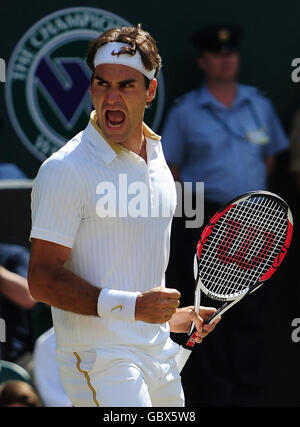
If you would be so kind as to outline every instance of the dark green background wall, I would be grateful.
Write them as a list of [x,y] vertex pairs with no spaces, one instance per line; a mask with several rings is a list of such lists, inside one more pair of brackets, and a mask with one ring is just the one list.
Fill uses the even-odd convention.
[[[13,49],[27,29],[40,19],[58,9],[79,6],[97,7],[115,13],[133,24],[140,22],[156,38],[163,60],[163,71],[166,87],[166,111],[176,97],[200,84],[201,78],[194,61],[195,51],[188,41],[191,33],[203,25],[225,21],[229,21],[241,24],[246,31],[241,47],[242,62],[240,80],[244,83],[255,85],[264,91],[272,100],[287,131],[293,114],[300,105],[300,84],[293,83],[291,79],[291,63],[293,58],[300,57],[300,1],[276,1],[254,0],[247,2],[231,0],[223,1],[207,1],[197,0],[183,1],[155,0],[144,2],[140,0],[125,1],[121,0],[83,1],[52,0],[40,1],[2,0],[0,4],[0,56],[8,62]],[[267,335],[267,339],[270,370],[266,404],[284,406],[299,406],[300,400],[298,386],[300,382],[300,344],[293,343],[291,339],[291,320],[300,316],[299,292],[298,287],[299,281],[297,272],[290,272],[289,266],[297,261],[298,253],[295,248],[293,254],[278,276],[270,291],[271,304]],[[4,97],[4,84],[0,82],[0,116],[4,125],[0,130],[0,161],[9,161],[17,163],[30,177],[34,177],[40,164],[19,141],[12,127],[7,114]],[[285,186],[290,186],[287,170],[287,157],[279,165],[274,183],[285,191]]]
[[[156,38],[163,60],[163,69],[166,85],[166,109],[177,96],[194,87],[200,83],[200,76],[194,61],[195,50],[189,43],[189,35],[203,25],[217,22],[228,21],[239,23],[245,28],[245,36],[241,44],[242,63],[240,77],[241,81],[259,86],[272,100],[286,128],[295,110],[300,104],[300,84],[293,83],[291,79],[291,62],[293,58],[300,56],[299,48],[300,40],[299,20],[300,16],[300,3],[296,1],[258,1],[244,2],[231,0],[207,2],[194,0],[187,2],[175,0],[153,0],[149,3],[138,0],[127,2],[116,0],[112,2],[108,0],[96,1],[76,1],[56,0],[40,2],[31,0],[27,2],[19,0],[6,1],[0,3],[0,56],[8,62],[13,49],[26,30],[40,19],[58,9],[77,6],[98,7],[114,13],[134,24],[141,22]],[[35,175],[39,163],[18,140],[7,116],[4,98],[4,84],[0,82],[0,115],[5,124],[0,133],[1,160],[14,161],[31,177]]]

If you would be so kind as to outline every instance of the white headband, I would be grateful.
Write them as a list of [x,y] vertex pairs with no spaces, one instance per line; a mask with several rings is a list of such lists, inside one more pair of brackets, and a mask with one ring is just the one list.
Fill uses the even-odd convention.
[[149,71],[144,67],[140,53],[137,48],[135,55],[126,54],[126,53],[118,55],[121,49],[125,46],[130,47],[128,44],[120,42],[110,42],[101,46],[97,51],[94,58],[94,67],[101,64],[118,64],[127,66],[136,69],[144,75],[151,81],[154,77],[156,69]]

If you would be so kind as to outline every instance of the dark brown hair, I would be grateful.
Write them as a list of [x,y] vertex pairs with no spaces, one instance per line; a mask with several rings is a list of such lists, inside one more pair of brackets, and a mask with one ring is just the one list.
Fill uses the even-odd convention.
[[33,387],[29,384],[25,382],[17,380],[12,380],[6,382],[1,385],[0,390],[0,407],[9,406],[13,404],[21,404],[28,407],[40,407],[42,406],[39,398]]
[[139,24],[135,27],[125,27],[113,28],[106,31],[97,38],[91,41],[88,48],[87,59],[87,63],[92,72],[94,72],[94,63],[93,63],[95,55],[100,46],[112,42],[121,42],[126,43],[130,46],[122,48],[119,54],[127,54],[134,55],[137,49],[138,49],[142,59],[145,68],[150,71],[150,70],[155,69],[155,77],[158,76],[161,66],[161,58],[158,52],[155,40],[153,38],[149,33],[141,28],[141,24]]

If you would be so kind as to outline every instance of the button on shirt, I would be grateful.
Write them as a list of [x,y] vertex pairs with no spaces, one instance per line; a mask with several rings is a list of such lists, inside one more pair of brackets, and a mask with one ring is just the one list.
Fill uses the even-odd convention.
[[[169,257],[171,224],[176,205],[176,190],[174,181],[163,155],[160,138],[144,125],[144,134],[146,138],[147,164],[140,156],[115,144],[108,143],[100,133],[93,117],[85,130],[77,135],[42,165],[35,180],[32,195],[32,228],[31,237],[42,239],[72,248],[66,267],[95,286],[119,290],[136,291],[142,292],[163,284]],[[161,357],[177,353],[177,347],[169,337],[169,323],[160,325],[141,322],[125,322],[93,316],[84,316],[52,307],[53,319],[58,349],[74,351],[83,346],[92,348],[104,346],[135,346],[146,347],[148,352],[156,351],[161,352]]]
[[191,182],[204,182],[205,198],[210,201],[222,204],[247,191],[266,189],[267,181],[265,164],[264,159],[281,151],[288,147],[288,141],[270,101],[261,94],[257,88],[240,84],[237,87],[237,94],[232,106],[228,108],[220,102],[213,96],[205,85],[201,88],[184,95],[173,107],[168,116],[162,133],[163,149],[167,162],[180,167],[182,181]]

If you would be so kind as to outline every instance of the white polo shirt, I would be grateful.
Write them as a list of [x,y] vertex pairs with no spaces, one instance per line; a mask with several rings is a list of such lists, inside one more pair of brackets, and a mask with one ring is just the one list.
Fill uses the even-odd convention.
[[[144,134],[146,138],[147,163],[138,155],[116,144],[109,143],[104,139],[92,113],[90,122],[85,130],[81,132],[43,163],[35,180],[32,193],[32,226],[31,237],[49,241],[72,248],[66,267],[73,272],[97,287],[142,292],[163,284],[169,257],[170,233],[172,219],[176,205],[176,191],[175,184],[164,157],[159,136],[155,134],[144,124]],[[164,351],[164,356],[176,353],[178,346],[169,339],[169,323],[161,325],[147,323],[138,321],[126,322],[76,314],[52,307],[52,313],[58,348],[62,350],[77,351],[79,347],[93,348],[107,346],[134,346],[146,348],[148,353]]]

